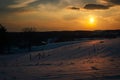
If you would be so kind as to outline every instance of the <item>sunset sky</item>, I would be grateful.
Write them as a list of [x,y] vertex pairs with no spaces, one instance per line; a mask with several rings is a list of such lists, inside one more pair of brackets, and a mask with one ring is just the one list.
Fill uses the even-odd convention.
[[7,27],[8,30],[11,31],[21,31],[23,28],[28,27],[33,27],[37,28],[38,31],[53,31],[72,30],[101,30],[116,29],[120,29],[120,0],[0,0],[0,24],[2,24]]

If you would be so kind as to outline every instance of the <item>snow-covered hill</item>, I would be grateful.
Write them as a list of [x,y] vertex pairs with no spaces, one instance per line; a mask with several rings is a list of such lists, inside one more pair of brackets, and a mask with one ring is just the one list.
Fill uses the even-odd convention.
[[[44,50],[40,51],[33,52],[29,53],[12,55],[4,56],[0,56],[0,80],[120,80],[120,38],[117,38],[115,39],[89,40],[85,41],[69,42],[60,45],[59,43],[52,45],[54,44],[45,45],[48,47],[43,46]],[[57,45],[59,44],[60,46]]]

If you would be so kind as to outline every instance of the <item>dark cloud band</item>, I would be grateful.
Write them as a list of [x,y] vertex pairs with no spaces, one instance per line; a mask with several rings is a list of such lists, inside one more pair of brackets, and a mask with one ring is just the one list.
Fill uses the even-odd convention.
[[112,4],[116,5],[120,5],[120,0],[103,0],[105,1]]
[[105,1],[106,2],[106,6],[105,4],[87,4],[83,7],[86,9],[93,10],[97,10],[95,9],[99,10],[103,10],[108,9],[111,7],[118,5],[120,5],[120,0],[102,0],[100,1]]
[[77,10],[81,10],[79,9],[81,8],[77,7],[71,6],[73,7],[69,7],[66,9]]
[[103,5],[99,4],[87,4],[87,6],[86,4],[84,8],[87,9],[95,10],[96,9],[109,9],[110,6]]

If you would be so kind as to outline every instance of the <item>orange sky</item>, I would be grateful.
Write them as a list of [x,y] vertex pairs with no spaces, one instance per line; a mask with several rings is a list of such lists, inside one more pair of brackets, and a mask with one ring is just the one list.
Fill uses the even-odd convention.
[[[8,1],[10,0],[2,0],[4,1],[0,1],[0,23],[4,25],[8,28],[9,31],[21,31],[23,28],[28,27],[33,27],[37,28],[38,31],[52,31],[73,30],[97,30],[120,29],[120,1],[118,0],[77,0],[51,0],[53,1],[47,0],[24,0],[11,0],[11,2]],[[90,17],[91,15],[94,20],[94,24],[90,24]]]

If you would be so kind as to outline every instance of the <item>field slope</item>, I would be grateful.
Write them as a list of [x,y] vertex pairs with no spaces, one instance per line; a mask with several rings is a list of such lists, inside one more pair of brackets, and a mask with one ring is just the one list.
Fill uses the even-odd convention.
[[28,53],[20,55],[19,54],[15,55],[0,56],[0,80],[120,80],[120,38],[117,38],[113,39],[109,39],[91,40],[85,41],[79,42],[79,41],[72,44],[62,46],[47,50],[40,51]]

